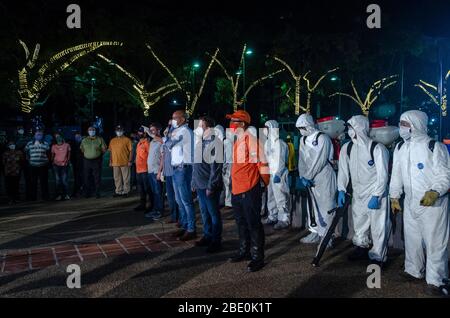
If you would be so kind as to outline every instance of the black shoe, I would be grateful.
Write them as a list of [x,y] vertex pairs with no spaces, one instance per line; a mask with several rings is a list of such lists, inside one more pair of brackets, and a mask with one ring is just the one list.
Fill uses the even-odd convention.
[[129,194],[127,193],[123,194],[120,196],[123,198],[128,198],[129,196]]
[[123,195],[116,193],[114,193],[113,196],[113,198],[120,197]]
[[210,240],[206,238],[203,236],[199,241],[195,242],[195,246],[200,247],[205,247],[210,245]]
[[357,246],[352,253],[348,256],[348,260],[350,261],[367,260],[368,258],[368,249]]
[[250,272],[254,272],[258,271],[264,267],[264,260],[253,260],[248,264],[247,269]]
[[400,277],[402,281],[407,282],[419,282],[424,278],[418,278],[414,276],[413,276],[408,273],[404,271],[403,271],[399,273],[399,277]]
[[222,247],[220,243],[213,243],[209,245],[206,250],[206,253],[210,253],[210,254],[218,252],[222,249]]
[[142,211],[146,210],[146,209],[144,205],[139,205],[135,207],[134,210],[135,211]]
[[428,284],[425,290],[425,293],[430,296],[448,298],[450,298],[450,287],[447,285],[442,285],[438,287],[433,285]]
[[236,263],[248,260],[251,260],[251,257],[249,251],[248,253],[242,254],[240,253],[233,257],[229,258],[229,262],[232,263]]

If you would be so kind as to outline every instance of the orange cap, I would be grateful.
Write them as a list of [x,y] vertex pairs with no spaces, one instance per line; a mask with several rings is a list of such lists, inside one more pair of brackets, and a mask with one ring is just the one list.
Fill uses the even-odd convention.
[[238,110],[231,114],[227,114],[226,117],[228,119],[237,119],[245,122],[248,124],[252,123],[251,122],[251,118],[248,112],[247,112],[243,110]]

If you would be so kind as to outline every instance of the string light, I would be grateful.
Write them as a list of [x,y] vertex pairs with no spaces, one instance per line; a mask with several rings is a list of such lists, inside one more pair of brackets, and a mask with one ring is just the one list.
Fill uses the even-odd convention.
[[187,114],[190,115],[194,112],[196,105],[202,93],[207,77],[219,51],[218,47],[214,54],[211,58],[210,62],[203,76],[200,88],[197,92],[193,91],[194,90],[190,91],[184,88],[181,84],[187,82],[185,81],[181,82],[167,66],[157,55],[149,44],[146,44],[146,46],[150,51],[152,55],[155,59],[168,74],[172,79],[176,85],[179,90],[183,91],[186,96],[186,107],[185,109]]
[[307,112],[307,108],[303,107],[300,103],[301,99],[300,100],[301,86],[301,81],[302,77],[301,74],[296,74],[293,70],[291,66],[285,61],[275,56],[273,58],[284,66],[286,67],[286,68],[289,72],[294,80],[295,84],[295,98],[293,101],[289,94],[289,93],[291,89],[290,87],[286,93],[286,95],[290,102],[294,104],[294,109],[295,115],[299,115],[300,114],[300,110]]
[[[386,77],[375,82],[371,86],[363,102],[360,96],[353,81],[351,81],[351,85],[353,90],[354,96],[346,93],[336,92],[328,97],[332,97],[338,95],[345,96],[349,98],[359,105],[364,115],[368,116],[370,109],[373,104],[377,99],[381,92],[385,90],[391,86],[397,83],[397,80],[391,80],[399,75],[393,75]],[[376,94],[375,97],[371,95]]]
[[315,84],[311,86],[310,81],[307,77],[310,72],[310,71],[307,72],[303,77],[303,78],[306,82],[307,94],[307,101],[306,112],[309,113],[311,112],[311,101],[312,95],[316,90],[321,81],[329,74],[338,70],[339,69],[337,66],[336,68],[329,70],[321,76],[319,78],[315,83]]
[[[132,86],[137,93],[144,110],[144,115],[148,116],[150,108],[156,104],[164,97],[180,89],[177,83],[171,83],[162,86],[152,91],[146,90],[143,82],[120,65],[112,62],[112,61],[101,54],[97,54],[98,58],[99,57],[108,63],[111,64],[128,77],[133,82],[133,86]],[[182,85],[185,82],[181,82]]]
[[449,70],[444,78],[443,89],[441,99],[439,103],[439,94],[438,87],[422,80],[419,80],[419,84],[415,84],[415,86],[420,88],[427,96],[429,96],[433,103],[437,105],[440,109],[442,116],[447,116],[447,81],[450,75],[450,70]]
[[[232,76],[224,66],[222,62],[216,57],[213,57],[214,61],[217,63],[224,73],[226,78],[230,83],[232,89],[233,99],[233,108],[235,112],[241,104],[242,105],[250,91],[259,84],[263,81],[281,72],[285,71],[285,69],[278,70],[267,75],[261,77],[251,83],[248,88],[244,93],[242,97],[238,98],[239,79],[243,72],[237,72],[235,77]],[[242,69],[246,52],[247,52],[247,47],[245,43],[242,50],[240,61],[238,69]]]
[[[34,69],[40,50],[40,44],[36,44],[32,57],[30,59],[30,52],[27,45],[21,40],[19,40],[20,45],[22,46],[25,52],[26,62],[24,67],[18,70],[19,87],[18,92],[20,100],[20,107],[23,112],[28,113],[32,111],[35,104],[36,104],[42,90],[62,72],[74,62],[85,55],[90,53],[104,46],[122,46],[123,43],[115,41],[106,41],[86,43],[69,48],[59,52],[51,57],[48,61],[41,66],[37,72],[37,75],[33,81],[29,82],[29,74]],[[69,58],[64,62],[58,66],[57,63],[64,57],[73,53],[77,53]]]

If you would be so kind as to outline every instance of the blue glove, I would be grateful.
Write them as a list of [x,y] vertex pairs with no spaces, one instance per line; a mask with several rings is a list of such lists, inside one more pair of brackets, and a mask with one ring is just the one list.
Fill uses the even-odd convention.
[[281,182],[281,178],[277,175],[276,174],[273,178],[273,183],[275,183],[276,184]]
[[312,181],[307,179],[303,177],[301,179],[302,184],[306,187],[310,187],[314,184],[313,183]]
[[338,194],[338,207],[340,208],[344,206],[345,200],[345,191],[339,191]]
[[372,196],[368,204],[368,208],[371,209],[379,209],[380,207],[379,197],[377,196]]

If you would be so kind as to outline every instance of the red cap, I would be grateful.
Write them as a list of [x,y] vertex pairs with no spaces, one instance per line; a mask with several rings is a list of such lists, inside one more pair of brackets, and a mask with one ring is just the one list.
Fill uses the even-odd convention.
[[248,112],[247,112],[243,110],[238,110],[231,114],[227,114],[226,117],[228,119],[237,119],[247,123],[248,124],[252,123],[251,122],[251,118]]
[[337,118],[334,116],[327,116],[329,117],[325,117],[317,119],[318,124],[319,123],[329,121],[335,120]]
[[387,126],[387,121],[385,120],[372,120],[370,124],[370,128],[378,128]]

